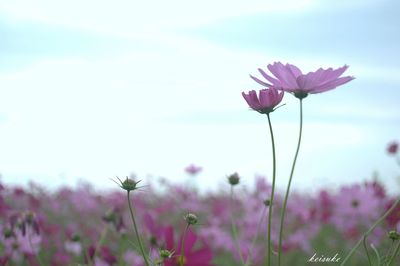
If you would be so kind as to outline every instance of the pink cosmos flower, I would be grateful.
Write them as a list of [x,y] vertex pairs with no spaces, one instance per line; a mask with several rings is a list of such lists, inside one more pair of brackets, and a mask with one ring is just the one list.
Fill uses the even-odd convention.
[[191,175],[195,175],[199,173],[201,170],[202,172],[202,167],[194,165],[195,164],[191,164],[184,169],[186,173],[190,174]]
[[263,89],[259,91],[259,94],[257,98],[257,92],[253,90],[248,92],[249,93],[242,92],[242,95],[250,107],[251,108],[256,111],[263,114],[267,114],[273,111],[276,106],[282,101],[284,94],[283,92],[279,92],[279,91],[272,87],[268,89]]
[[303,74],[299,68],[290,64],[285,65],[280,62],[276,62],[267,66],[268,69],[275,77],[270,76],[262,69],[258,69],[261,74],[268,82],[263,81],[251,75],[249,76],[258,83],[264,86],[270,87],[274,87],[277,89],[292,93],[299,98],[305,98],[308,94],[321,93],[333,89],[354,79],[355,78],[350,76],[340,77],[347,69],[347,65],[344,66],[335,70],[331,68],[326,69],[320,68],[316,71]]
[[[184,257],[182,258],[185,266],[212,266],[212,257],[213,257],[211,249],[205,246],[198,248],[195,247],[198,237],[193,231],[189,229],[185,237],[184,248]],[[179,260],[181,255],[181,251],[182,239],[178,242],[177,246],[174,237],[174,231],[172,227],[168,227],[165,232],[166,249],[170,250],[174,250],[174,256],[170,259],[165,261],[164,264],[166,266],[179,266]]]
[[351,185],[353,186],[348,186],[342,187],[339,193],[333,199],[335,203],[331,220],[334,225],[341,231],[344,232],[353,228],[357,228],[362,225],[369,227],[375,219],[379,218],[380,210],[383,206],[383,200],[375,195],[375,190],[370,186]]
[[392,142],[388,145],[387,150],[387,152],[392,155],[397,153],[399,144],[396,142]]

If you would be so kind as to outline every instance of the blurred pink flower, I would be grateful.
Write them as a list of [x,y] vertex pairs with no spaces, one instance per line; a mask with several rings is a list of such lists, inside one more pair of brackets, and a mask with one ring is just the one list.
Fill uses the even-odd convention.
[[144,266],[143,258],[138,254],[131,250],[129,250],[125,252],[123,256],[123,259],[125,263],[124,265],[129,266]]
[[72,258],[67,254],[63,252],[59,251],[55,253],[51,260],[51,265],[54,266],[64,266],[71,265],[71,262]]
[[279,91],[272,87],[268,89],[263,89],[259,91],[259,94],[257,98],[257,94],[255,90],[250,91],[246,94],[245,92],[242,92],[242,95],[250,107],[251,108],[256,111],[263,114],[267,114],[273,111],[276,106],[282,101],[284,94],[283,92],[279,92]]
[[93,245],[91,245],[88,250],[88,254],[91,260],[94,260],[96,266],[100,266],[107,265],[107,266],[115,264],[117,262],[117,258],[111,253],[110,249],[106,246],[101,246],[99,250],[97,250],[97,257],[93,257],[95,256],[96,247]]
[[82,251],[82,246],[80,242],[78,241],[71,241],[69,240],[65,242],[64,247],[66,251],[71,253],[72,254],[76,255],[80,255]]
[[374,220],[378,218],[380,213],[379,209],[383,208],[383,202],[381,198],[377,197],[374,188],[370,186],[353,185],[348,187],[342,187],[340,191],[334,199],[335,204],[332,219],[331,217],[333,223],[340,231],[345,232],[353,228],[357,228],[360,226],[370,226]]
[[262,69],[258,69],[261,74],[269,83],[268,83],[250,75],[253,80],[264,86],[271,87],[288,92],[293,93],[299,98],[303,98],[307,96],[307,94],[320,93],[333,89],[354,79],[354,77],[349,76],[343,77],[339,77],[345,72],[348,67],[347,65],[344,66],[335,70],[331,68],[326,69],[320,68],[316,71],[303,74],[299,68],[290,64],[285,65],[280,62],[276,62],[267,66],[269,70],[275,77],[270,76]]
[[191,175],[195,175],[199,173],[202,169],[202,167],[194,165],[195,164],[191,164],[184,169],[186,173],[187,173]]
[[[186,234],[184,244],[184,258],[183,258],[185,266],[212,266],[212,252],[209,248],[204,246],[200,248],[195,248],[195,243],[197,247],[197,241],[198,237],[193,231],[189,229]],[[180,239],[177,244],[174,240],[174,231],[172,227],[168,227],[165,231],[166,249],[170,250],[174,250],[174,256],[170,259],[165,261],[164,266],[178,266],[181,253],[182,239]]]
[[392,142],[388,145],[387,150],[388,153],[392,155],[396,154],[398,152],[398,148],[399,144],[398,143],[394,141],[395,142]]

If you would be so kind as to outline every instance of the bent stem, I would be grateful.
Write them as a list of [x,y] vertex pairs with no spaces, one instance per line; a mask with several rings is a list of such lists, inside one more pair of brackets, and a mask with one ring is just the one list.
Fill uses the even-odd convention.
[[181,254],[179,258],[179,264],[180,266],[184,266],[185,262],[184,257],[184,243],[187,231],[188,231],[190,224],[188,223],[185,228],[184,232],[183,233],[181,247]]
[[292,166],[288,184],[285,196],[281,213],[280,228],[279,234],[278,255],[278,265],[281,265],[282,239],[283,239],[283,227],[285,216],[288,198],[290,191],[291,184],[297,159],[301,142],[302,136],[303,115],[302,100],[301,98],[300,100],[300,125],[298,142],[296,151]]
[[244,259],[241,251],[240,244],[239,245],[237,230],[236,225],[234,220],[233,207],[234,192],[233,187],[235,186],[231,185],[230,199],[231,215],[231,226],[233,237],[234,243],[238,253],[239,253],[240,260],[242,265],[245,265]]
[[[267,262],[267,266],[271,266],[272,248],[271,234],[272,214],[272,209],[274,198],[275,185],[276,173],[276,162],[275,145],[274,138],[271,121],[269,113],[267,114],[269,126],[271,139],[272,146],[273,166],[272,183],[272,187],[270,201],[268,215],[268,240],[267,255],[268,257]],[[280,252],[278,249],[278,253]]]
[[365,236],[364,235],[363,242],[364,248],[367,255],[368,261],[369,262],[369,266],[372,266],[371,258],[368,250],[367,244],[367,240]]
[[128,204],[132,221],[133,223],[135,233],[138,240],[140,250],[144,260],[146,266],[149,266],[149,263],[145,254],[142,242],[139,234],[138,231],[137,225],[134,216],[133,209],[131,205],[130,198],[130,191],[127,191],[127,196]]
[[398,198],[388,210],[371,226],[363,235],[353,248],[351,250],[349,253],[344,259],[340,265],[341,266],[345,265],[345,264],[355,252],[362,242],[363,242],[364,238],[367,238],[374,229],[392,212],[399,203],[400,202],[400,198]]

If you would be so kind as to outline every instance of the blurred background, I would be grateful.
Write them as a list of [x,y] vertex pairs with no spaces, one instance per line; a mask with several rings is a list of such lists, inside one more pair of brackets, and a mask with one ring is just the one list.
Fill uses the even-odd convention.
[[[24,185],[32,180],[50,187],[76,184],[78,180],[85,180],[100,188],[115,188],[109,178],[133,174],[148,180],[161,176],[177,182],[185,182],[189,177],[183,168],[192,163],[204,168],[195,178],[201,190],[213,190],[226,180],[226,176],[237,171],[245,183],[252,184],[254,175],[271,176],[271,151],[266,117],[249,110],[241,95],[242,91],[261,88],[248,75],[257,73],[257,69],[275,61],[289,62],[298,66],[305,72],[313,71],[320,67],[340,67],[347,63],[350,67],[344,75],[354,75],[355,80],[330,92],[309,96],[305,101],[304,137],[293,185],[298,190],[314,191],[321,187],[333,189],[342,184],[362,181],[377,176],[392,193],[399,191],[397,164],[386,155],[387,143],[399,139],[400,121],[400,69],[399,2],[394,0],[370,0],[336,1],[320,0],[186,1],[181,0],[159,1],[77,1],[16,0],[0,2],[0,170],[3,182]],[[282,100],[287,104],[272,115],[278,153],[278,186],[282,191],[288,179],[298,133],[298,102],[289,94]]]

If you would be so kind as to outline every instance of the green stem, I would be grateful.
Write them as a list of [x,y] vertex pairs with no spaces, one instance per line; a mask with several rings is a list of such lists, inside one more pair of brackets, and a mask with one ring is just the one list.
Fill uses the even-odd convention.
[[371,249],[374,251],[377,258],[377,263],[376,265],[380,266],[381,264],[381,259],[379,253],[376,248],[375,248],[373,244],[371,244]]
[[94,253],[93,256],[93,265],[95,260],[95,259],[99,250],[101,247],[101,246],[105,239],[108,231],[108,224],[106,224],[102,232],[99,240],[96,246],[95,247]]
[[399,242],[393,255],[388,263],[388,266],[392,266],[391,265],[393,262],[399,251],[400,247],[400,242]]
[[266,209],[267,209],[265,205],[264,205],[260,219],[257,225],[257,228],[255,236],[253,238],[252,243],[250,249],[249,255],[246,261],[245,265],[249,265],[252,254],[253,249],[258,239],[258,238],[262,223],[263,223],[263,219],[266,214]]
[[185,228],[184,232],[183,233],[181,247],[181,254],[179,258],[179,262],[180,266],[184,266],[184,243],[187,231],[189,228],[190,224],[188,223]]
[[135,233],[138,240],[139,245],[140,249],[142,255],[146,266],[149,266],[149,263],[145,254],[145,252],[143,246],[138,230],[136,222],[134,216],[133,209],[131,205],[130,198],[130,191],[128,191],[127,194],[128,205],[129,207],[130,213],[134,228]]
[[283,228],[288,198],[290,191],[291,184],[297,159],[301,142],[302,134],[303,116],[302,99],[300,99],[300,125],[298,141],[297,147],[295,155],[292,166],[288,184],[285,196],[281,213],[280,228],[279,236],[278,253],[278,265],[281,265],[282,242],[283,236]]
[[363,242],[364,248],[367,255],[368,261],[370,266],[372,266],[372,264],[371,260],[367,246],[367,239],[364,235]]
[[387,261],[389,261],[389,256],[391,253],[394,246],[394,241],[392,240],[390,247],[387,252],[384,258],[386,264]]
[[353,248],[351,250],[347,256],[344,259],[340,265],[341,266],[345,265],[345,264],[355,252],[360,245],[364,238],[365,237],[367,237],[379,224],[393,211],[400,201],[400,198],[398,198],[388,210],[371,226],[363,235]]
[[267,114],[269,126],[271,139],[272,147],[273,164],[272,185],[271,195],[270,200],[268,216],[269,221],[268,222],[268,250],[267,254],[268,258],[267,262],[267,266],[271,266],[272,248],[271,234],[272,214],[272,210],[274,199],[275,184],[276,176],[276,158],[275,147],[274,136],[270,117],[269,113]]
[[233,185],[231,185],[230,199],[231,215],[231,224],[233,237],[234,243],[238,253],[239,253],[240,260],[242,265],[245,265],[244,258],[243,258],[240,246],[238,239],[238,237],[236,225],[234,221],[233,207],[233,203],[234,195]]

